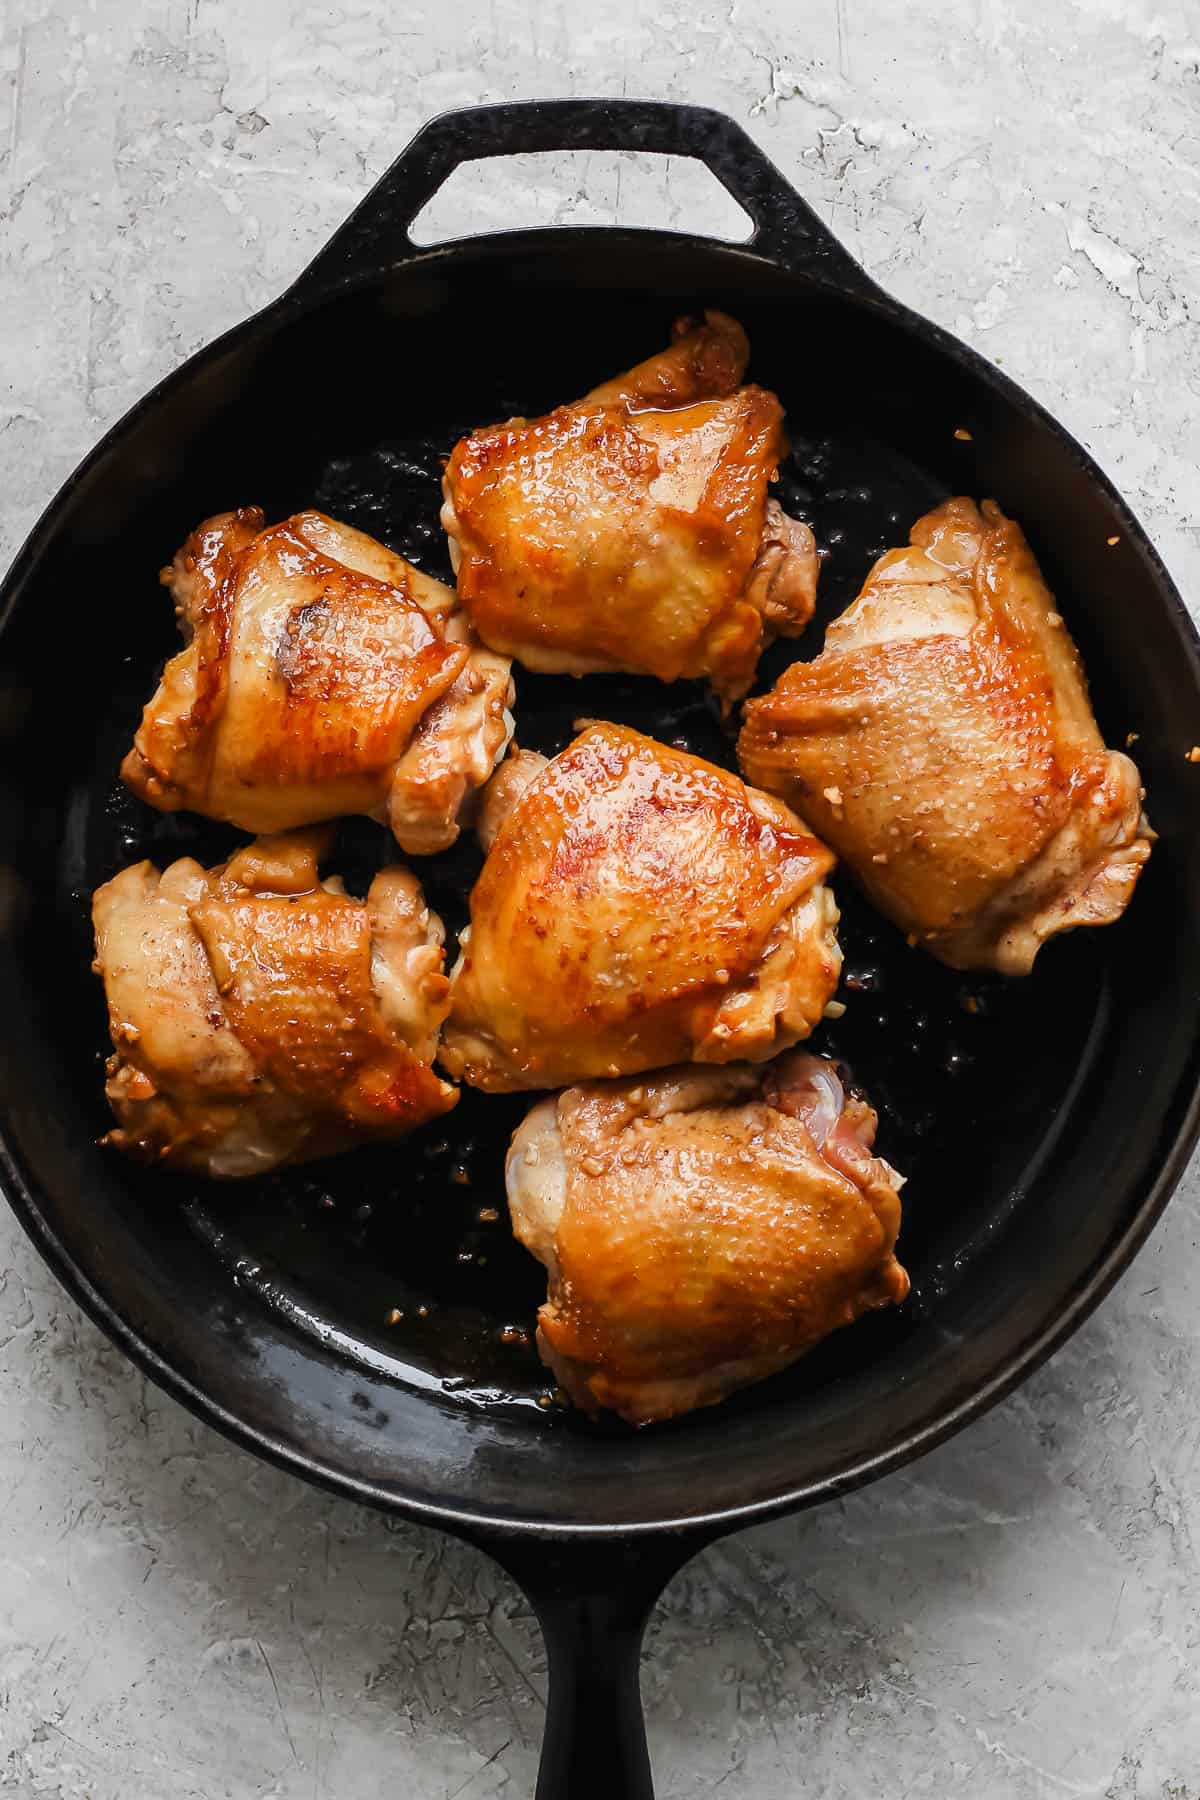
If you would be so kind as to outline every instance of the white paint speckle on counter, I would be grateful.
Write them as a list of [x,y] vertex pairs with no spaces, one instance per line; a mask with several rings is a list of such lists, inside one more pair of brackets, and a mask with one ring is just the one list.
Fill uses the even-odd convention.
[[[288,283],[428,114],[475,101],[597,91],[708,102],[744,123],[883,284],[996,358],[1082,437],[1142,514],[1186,593],[1200,596],[1200,15],[1193,0],[907,0],[659,0],[446,0],[439,6],[223,0],[10,0],[0,16],[0,560],[5,562],[81,454],[153,381]],[[1196,1302],[1200,1189],[1195,1166],[1150,1245],[1096,1318],[1024,1391],[922,1463],[839,1505],[749,1532],[704,1555],[673,1583],[651,1629],[643,1680],[662,1800],[855,1799],[874,1792],[967,1800],[1196,1800],[1200,1795],[1200,1327]],[[149,1386],[77,1313],[0,1208],[0,1791],[16,1800],[482,1799],[531,1793],[543,1713],[545,1661],[530,1615],[508,1580],[473,1550],[319,1495],[234,1450]],[[429,236],[529,219],[737,228],[728,202],[689,166],[598,156],[520,161],[505,192],[467,170],[430,210]]]

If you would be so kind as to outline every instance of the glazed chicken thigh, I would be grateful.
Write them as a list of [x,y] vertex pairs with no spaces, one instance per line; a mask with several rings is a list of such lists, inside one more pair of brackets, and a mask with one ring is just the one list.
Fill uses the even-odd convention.
[[106,1141],[140,1158],[219,1177],[247,1176],[375,1140],[392,1140],[453,1107],[458,1093],[430,1068],[448,1003],[440,921],[428,909],[412,873],[395,866],[376,875],[365,902],[346,895],[338,879],[319,880],[318,863],[326,833],[310,830],[257,840],[212,871],[184,858],[160,873],[148,861],[126,868],[93,896],[97,971],[104,980],[114,1054],[108,1064],[107,1096],[119,1123]]
[[784,1368],[837,1328],[904,1298],[910,1284],[893,1251],[900,1223],[899,1175],[871,1153],[877,1117],[863,1101],[846,1099],[832,1064],[794,1052],[765,1068],[674,1069],[648,1077],[582,1085],[538,1102],[514,1135],[507,1163],[507,1192],[516,1236],[548,1268],[548,1298],[538,1314],[538,1350],[574,1404],[590,1412],[608,1407],[638,1425],[720,1401],[735,1390]]
[[121,772],[138,796],[164,811],[186,808],[256,831],[278,831],[357,812],[386,821],[409,854],[429,853],[454,843],[465,804],[492,771],[512,732],[509,661],[481,647],[450,591],[363,533],[310,510],[266,530],[258,508],[210,518],[193,533],[161,577],[172,592],[187,646],[168,663]]
[[957,498],[937,507],[912,527],[910,548],[890,550],[874,565],[856,602],[828,629],[824,651],[814,661],[788,667],[771,693],[748,704],[738,754],[747,778],[799,807],[851,867],[880,909],[949,966],[1026,974],[1046,938],[1074,926],[1106,924],[1121,916],[1148,856],[1153,836],[1144,816],[1139,772],[1128,756],[1106,749],[1093,718],[1080,658],[1022,532],[993,502]]
[[782,408],[773,393],[741,384],[749,353],[744,331],[727,316],[711,311],[703,322],[679,321],[671,347],[574,403],[534,420],[517,419],[472,433],[456,446],[445,473],[443,517],[463,605],[484,643],[538,671],[574,674],[612,670],[646,673],[667,681],[706,676],[727,701],[749,688],[761,649],[774,636],[801,632],[813,610],[819,565],[810,528],[786,516],[766,490],[785,449]]
[[764,1060],[808,1035],[819,1021],[838,981],[837,908],[824,880],[834,859],[789,809],[725,771],[615,724],[593,724],[551,763],[525,752],[503,765],[485,799],[480,826],[491,847],[473,893],[441,1056],[446,1071],[490,1092],[533,1088],[668,1065],[677,1061]]

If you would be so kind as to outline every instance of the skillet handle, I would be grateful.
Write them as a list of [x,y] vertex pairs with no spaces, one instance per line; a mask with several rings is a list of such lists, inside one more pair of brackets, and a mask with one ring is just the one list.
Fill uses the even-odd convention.
[[615,1800],[655,1800],[640,1692],[639,1663],[644,1632],[659,1596],[673,1575],[703,1546],[698,1539],[636,1540],[622,1545],[504,1541],[478,1537],[474,1540],[505,1567],[526,1593],[537,1614],[547,1651],[549,1681],[546,1720],[535,1800],[580,1800],[584,1795],[603,1794]]
[[301,294],[381,273],[421,252],[409,236],[412,221],[458,165],[474,160],[516,153],[595,150],[649,152],[698,158],[750,216],[755,228],[747,246],[753,253],[807,275],[840,291],[876,296],[880,291],[749,135],[726,115],[708,108],[655,101],[599,98],[526,101],[466,108],[444,113],[425,124],[294,285],[292,293]]

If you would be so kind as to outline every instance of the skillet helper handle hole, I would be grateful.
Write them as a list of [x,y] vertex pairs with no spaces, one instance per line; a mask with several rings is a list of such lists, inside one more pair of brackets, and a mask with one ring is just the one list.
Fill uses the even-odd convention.
[[422,253],[411,234],[414,221],[457,167],[494,157],[543,152],[619,151],[694,158],[707,168],[748,216],[754,227],[746,248],[845,292],[877,295],[875,285],[747,133],[727,116],[708,108],[653,101],[599,98],[517,102],[461,109],[438,116],[424,126],[295,283],[292,292],[299,297],[381,273]]

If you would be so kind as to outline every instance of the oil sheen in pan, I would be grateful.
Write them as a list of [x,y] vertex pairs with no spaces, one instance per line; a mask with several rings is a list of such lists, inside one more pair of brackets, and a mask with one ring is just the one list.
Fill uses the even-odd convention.
[[[548,1406],[548,1381],[532,1347],[534,1315],[545,1286],[542,1269],[511,1239],[503,1188],[504,1150],[533,1096],[484,1097],[465,1089],[456,1111],[395,1147],[364,1152],[225,1187],[150,1173],[158,1204],[175,1199],[209,1252],[295,1326],[397,1380],[445,1392],[448,1402],[505,1409],[564,1430],[620,1431]],[[1017,1207],[1034,1172],[1027,1145],[1049,1155],[1044,1127],[1022,1129],[1062,1102],[1086,1073],[1107,1006],[1105,932],[1079,932],[1050,946],[1027,981],[964,976],[941,967],[878,917],[839,872],[846,1015],[819,1028],[811,1047],[840,1059],[881,1112],[878,1149],[908,1177],[900,1252],[914,1282],[909,1302],[840,1333],[788,1372],[726,1404],[754,1408],[765,1390],[814,1386],[887,1350],[950,1285],[1005,1220],[976,1199],[981,1157]],[[872,560],[945,492],[922,471],[871,439],[839,432],[794,440],[778,486],[784,508],[811,523],[823,552],[818,616],[801,643],[778,643],[762,662],[760,686],[768,686],[791,659],[818,653],[825,623],[851,600]],[[438,516],[441,464],[459,432],[451,426],[443,438],[391,440],[328,461],[313,492],[284,496],[231,496],[229,501],[275,500],[275,512],[310,503],[377,536],[435,575],[451,578]],[[86,900],[91,888],[131,860],[194,854],[207,863],[225,856],[240,834],[185,815],[157,815],[125,793],[114,774],[156,673],[135,655],[96,755],[115,777],[102,802],[86,799],[72,830],[81,956],[87,966]],[[552,755],[568,741],[580,716],[613,718],[733,768],[732,741],[701,686],[619,677],[548,679],[518,671],[516,713],[520,743]],[[451,852],[415,864],[453,945],[481,857],[466,835]],[[359,893],[392,851],[386,832],[366,821],[349,821],[340,831],[335,865]],[[479,417],[515,412],[501,398]],[[106,1048],[96,1005],[97,1057]]]

